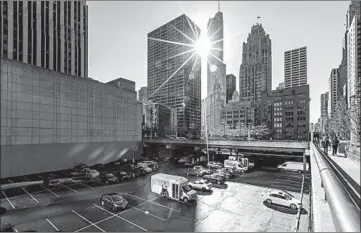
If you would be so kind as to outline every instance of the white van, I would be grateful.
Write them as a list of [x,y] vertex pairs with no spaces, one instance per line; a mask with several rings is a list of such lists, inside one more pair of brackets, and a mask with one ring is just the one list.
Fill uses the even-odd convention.
[[160,195],[167,198],[179,201],[182,201],[186,203],[190,201],[195,201],[197,197],[197,192],[191,189],[188,185],[188,179],[184,177],[166,174],[162,173],[159,173],[151,176],[151,191]]
[[247,169],[247,167],[243,167],[241,162],[236,160],[225,160],[224,163],[224,167],[227,168],[234,168],[235,170],[240,172],[241,171],[246,171]]
[[[296,171],[301,173],[303,170],[303,163],[301,162],[295,162],[289,161],[277,166],[278,170],[281,171]],[[309,169],[309,165],[310,164],[306,163],[306,171],[310,170]]]

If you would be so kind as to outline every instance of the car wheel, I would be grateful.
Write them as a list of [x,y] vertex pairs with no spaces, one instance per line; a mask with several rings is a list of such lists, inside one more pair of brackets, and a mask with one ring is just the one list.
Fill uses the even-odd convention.
[[104,201],[101,201],[101,205],[104,206],[105,205]]
[[294,204],[292,204],[290,205],[291,209],[296,210],[297,208],[298,207]]
[[183,198],[183,202],[188,203],[188,198],[184,197],[186,198]]
[[186,173],[187,176],[189,176],[189,173]]
[[104,183],[109,184],[109,181],[108,180]]
[[217,181],[217,184],[220,185],[222,183],[219,181]]
[[268,204],[272,204],[272,200],[268,199],[266,199],[266,203]]

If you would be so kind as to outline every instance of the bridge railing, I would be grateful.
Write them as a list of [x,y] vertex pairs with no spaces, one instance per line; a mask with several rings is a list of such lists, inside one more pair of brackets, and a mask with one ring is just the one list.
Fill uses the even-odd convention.
[[313,143],[311,147],[314,153],[316,162],[319,169],[323,187],[325,191],[326,199],[330,207],[333,220],[337,232],[360,232],[360,207],[358,206],[359,200],[355,200],[355,196],[351,194],[352,189],[344,179],[334,167],[329,162],[326,157],[316,145]]

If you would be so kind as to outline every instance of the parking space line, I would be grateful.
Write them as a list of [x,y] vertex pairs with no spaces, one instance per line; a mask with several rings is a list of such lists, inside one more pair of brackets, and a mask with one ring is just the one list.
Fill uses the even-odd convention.
[[[149,202],[154,204],[160,206],[164,208],[168,208],[168,209],[178,212],[182,212],[176,209],[171,208],[167,206],[162,205],[158,203],[151,201],[153,202]],[[128,193],[125,195],[128,195],[139,199],[144,201],[148,201],[147,200],[136,196]]]
[[[38,203],[40,202],[33,196],[23,187],[20,188],[29,195],[32,199]],[[15,183],[9,179],[8,181],[11,183]]]
[[[94,223],[94,224],[98,224],[107,220],[110,219],[114,218],[116,216],[111,216],[106,218],[105,218]],[[156,197],[158,198],[155,198],[149,201],[144,202],[136,206],[137,207],[141,206],[150,202],[153,201],[157,200],[160,197]],[[92,226],[93,225],[89,225],[87,226],[82,228],[75,231],[76,232],[82,231]],[[130,208],[131,209],[127,209],[117,214],[118,215],[120,215],[132,209]]]
[[41,186],[41,187],[51,193],[55,196],[59,198],[60,196],[55,193],[49,189],[42,185]]
[[104,230],[95,224],[93,223],[92,222],[81,215],[73,210],[72,211],[73,213],[77,215],[81,218],[86,221],[93,226],[97,228],[103,232],[106,232]]
[[50,220],[46,218],[46,220],[58,233],[59,231],[59,230]]
[[4,192],[5,191],[1,191],[4,196],[12,207],[14,210],[15,208],[15,207],[9,199]]
[[95,204],[92,204],[96,207],[114,216],[115,217],[116,217],[125,221],[143,230],[143,231],[147,231],[146,229],[128,220],[113,213]]
[[166,221],[166,219],[164,219],[155,215],[154,215],[150,213],[148,212],[150,211],[145,211],[138,208],[134,206],[129,205],[130,207],[136,210],[144,213],[145,214],[161,220],[164,221]]
[[76,192],[74,193],[79,193],[79,192],[71,188],[64,185],[65,184],[59,184],[62,186],[70,190]]
[[18,231],[15,227],[14,230],[15,232],[19,232]]
[[77,180],[72,180],[72,181],[85,187],[87,187],[93,189],[95,189],[93,187],[86,185],[82,182],[76,181]]

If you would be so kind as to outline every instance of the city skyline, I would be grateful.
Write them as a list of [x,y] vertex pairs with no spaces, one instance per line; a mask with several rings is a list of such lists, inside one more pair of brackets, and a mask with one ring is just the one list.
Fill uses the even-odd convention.
[[[342,37],[344,33],[345,13],[348,8],[349,2],[344,2],[331,2],[326,5],[321,2],[220,2],[220,10],[224,16],[224,32],[225,36],[224,51],[224,60],[227,66],[227,74],[236,74],[238,84],[242,52],[242,43],[245,42],[251,27],[257,23],[257,16],[261,16],[260,22],[272,39],[272,90],[284,79],[283,68],[284,60],[284,51],[304,46],[308,46],[308,83],[310,87],[310,118],[311,122],[316,122],[319,115],[320,104],[319,100],[320,94],[326,92],[328,87],[322,84],[328,81],[330,69],[339,66],[342,56]],[[89,51],[89,76],[98,78],[105,81],[120,76],[135,81],[137,91],[141,87],[146,85],[146,53],[147,39],[146,34],[150,31],[179,16],[184,12],[198,25],[204,28],[208,21],[218,10],[217,2],[104,2],[100,3],[94,2],[89,2]],[[142,24],[138,16],[129,13],[137,10],[147,18],[147,24]],[[296,8],[308,12],[308,17],[304,18],[301,13],[288,11]],[[321,38],[327,38],[327,43],[320,43]],[[106,48],[103,44],[114,44],[111,48]],[[202,99],[207,90],[203,86],[202,91]],[[109,29],[105,29],[104,24],[110,25]],[[294,20],[283,20],[290,16]],[[241,34],[230,38],[233,34],[241,33]],[[126,69],[126,67],[136,67],[133,69]],[[102,17],[105,15],[111,15],[111,17]],[[324,61],[320,65],[319,59]],[[119,28],[118,32],[113,27]],[[323,30],[318,29],[322,26]]]

